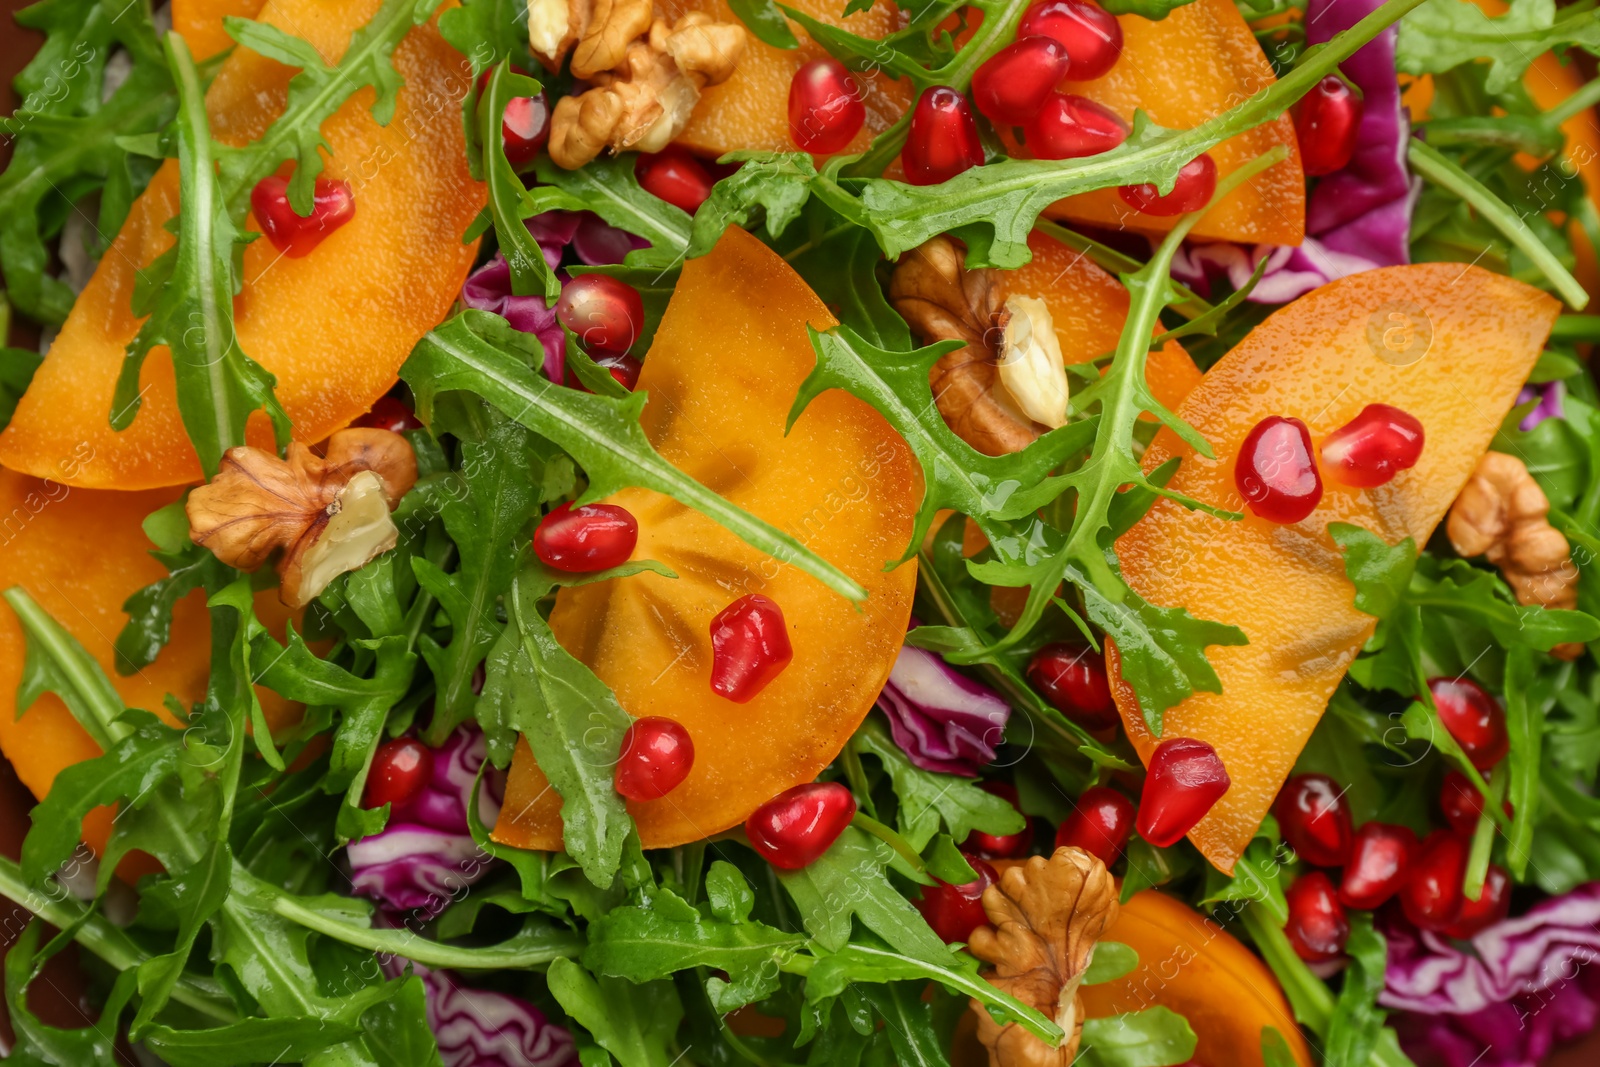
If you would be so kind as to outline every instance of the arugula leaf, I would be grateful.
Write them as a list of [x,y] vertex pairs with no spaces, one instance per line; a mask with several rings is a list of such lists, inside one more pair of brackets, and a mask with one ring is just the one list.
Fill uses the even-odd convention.
[[799,43],[773,0],[730,0],[730,9],[759,40],[773,47],[788,50],[797,48]]
[[954,840],[964,840],[974,829],[1001,836],[1022,830],[1026,818],[1006,800],[978,788],[976,781],[923,770],[915,766],[891,739],[875,715],[858,730],[853,742],[880,759],[899,800],[896,816],[899,831],[915,850],[921,853],[943,826]]
[[167,571],[166,576],[128,596],[121,608],[129,619],[115,640],[116,667],[119,674],[129,675],[151,664],[170,640],[173,609],[182,598],[199,588],[219,588],[227,582],[229,570],[208,550],[189,540],[187,518],[180,500],[153,513],[144,520],[143,529],[155,546],[150,553]]
[[1079,1056],[1075,1063],[1087,1067],[1166,1067],[1187,1062],[1193,1055],[1197,1038],[1185,1018],[1167,1008],[1158,1006],[1137,1012],[1084,1020]]
[[438,24],[441,36],[471,61],[474,76],[504,59],[520,55],[527,47],[527,6],[517,0],[464,0],[459,4],[448,8],[439,17]]
[[1377,1005],[1377,997],[1383,991],[1388,948],[1382,934],[1374,930],[1371,912],[1353,912],[1350,917],[1350,932],[1345,949],[1352,961],[1344,974],[1343,985],[1328,1025],[1328,1037],[1323,1049],[1325,1067],[1365,1067],[1377,1043],[1386,1015]]
[[95,660],[65,628],[38,605],[21,585],[5,590],[3,596],[19,621],[27,640],[23,670],[15,701],[19,719],[47,689],[59,695],[77,721],[104,752],[130,731],[117,721],[123,713],[123,700]]
[[28,922],[5,956],[5,980],[6,1008],[16,1038],[5,1059],[22,1067],[115,1067],[120,1062],[114,1046],[120,1018],[134,990],[131,972],[119,974],[97,1023],[78,1029],[61,1029],[44,1024],[28,1007],[27,988],[40,976],[47,961],[70,941],[76,931],[70,926],[59,933],[40,951],[38,944],[44,925],[37,918]]
[[1468,0],[1430,0],[1402,19],[1396,46],[1396,69],[1411,75],[1440,74],[1459,65],[1482,59],[1492,60],[1485,88],[1496,95],[1516,84],[1536,57],[1551,50],[1575,44],[1591,51],[1600,50],[1600,23],[1588,8],[1557,20],[1556,0],[1512,0],[1506,13],[1493,18]]
[[248,1018],[224,1027],[205,1030],[175,1029],[162,1025],[153,1026],[146,1032],[143,1043],[171,1067],[232,1067],[261,1063],[269,1054],[279,1062],[299,1062],[326,1048],[360,1036],[362,1027],[351,1023],[310,1016],[301,1017],[283,1016],[272,1018]]
[[1299,1061],[1295,1056],[1282,1032],[1272,1026],[1264,1026],[1261,1031],[1260,1050],[1264,1067],[1298,1067]]
[[805,152],[779,153],[756,150],[732,151],[722,157],[723,161],[741,163],[738,170],[715,184],[709,197],[694,214],[691,240],[686,253],[689,258],[701,257],[714,247],[729,226],[738,226],[753,230],[752,220],[761,219],[768,235],[776,240],[799,217],[809,198],[812,184],[819,174],[811,157]]
[[894,1053],[894,1062],[901,1067],[948,1067],[947,1044],[935,1031],[933,1025],[933,1005],[922,1000],[922,984],[913,981],[863,985],[862,991],[884,1022],[890,1046]]
[[632,984],[616,978],[603,977],[598,980],[576,963],[564,959],[553,962],[547,975],[551,992],[567,1014],[591,1033],[598,1044],[613,1056],[622,1067],[667,1067],[674,1061],[668,1047],[684,1011],[671,983]]
[[1135,15],[1152,20],[1164,19],[1174,9],[1185,6],[1194,0],[1107,0],[1102,6],[1109,13],[1115,15]]
[[624,263],[663,267],[679,263],[690,242],[692,223],[689,214],[642,189],[634,173],[634,157],[622,153],[614,157],[597,159],[577,170],[564,170],[541,155],[534,171],[540,184],[528,193],[533,213],[554,209],[595,212],[606,222],[650,242],[650,248],[631,252]]
[[1327,525],[1328,535],[1345,552],[1345,572],[1356,589],[1354,604],[1357,609],[1381,620],[1392,614],[1404,599],[1416,565],[1417,551],[1414,540],[1408,537],[1392,547],[1372,533],[1358,526],[1338,522]]
[[[43,361],[43,355],[26,349],[6,347],[0,349],[0,431],[8,425],[18,403],[30,385],[34,374]],[[3,248],[3,230],[0,230],[0,248]],[[5,316],[0,314],[0,325],[4,325]]]
[[1098,941],[1094,947],[1089,964],[1081,980],[1081,985],[1093,985],[1113,981],[1130,973],[1139,966],[1139,955],[1131,946],[1115,941]]
[[511,72],[508,58],[496,66],[478,103],[479,140],[483,148],[483,167],[488,188],[488,209],[493,222],[498,246],[510,269],[512,292],[517,295],[542,294],[549,305],[560,296],[561,284],[540,246],[522,220],[533,211],[526,189],[507,156],[502,126],[507,106],[514,96],[534,96],[541,88],[539,81]]

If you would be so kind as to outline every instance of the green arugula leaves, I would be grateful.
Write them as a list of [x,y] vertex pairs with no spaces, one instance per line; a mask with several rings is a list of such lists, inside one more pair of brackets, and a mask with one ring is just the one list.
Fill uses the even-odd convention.
[[1519,80],[1535,58],[1554,49],[1576,45],[1600,53],[1600,23],[1591,9],[1581,8],[1571,14],[1558,11],[1555,0],[1512,0],[1506,13],[1492,17],[1468,0],[1429,0],[1401,21],[1395,59],[1399,71],[1414,75],[1443,73],[1457,66],[1487,58],[1491,63],[1485,88],[1492,93],[1502,92]]

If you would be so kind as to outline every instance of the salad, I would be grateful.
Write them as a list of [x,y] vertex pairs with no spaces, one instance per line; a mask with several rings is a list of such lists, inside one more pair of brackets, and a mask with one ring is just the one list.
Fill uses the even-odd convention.
[[[5,812],[21,850],[0,858],[0,894],[20,909],[5,933],[6,1058],[27,1065],[418,1067],[977,1065],[996,1067],[1533,1067],[1600,1023],[1600,390],[1589,364],[1600,284],[1600,14],[1588,0],[341,0],[42,0],[16,13],[21,69],[0,193],[0,579],[0,750],[37,805]],[[62,973],[83,985],[80,1020],[41,1007]]]

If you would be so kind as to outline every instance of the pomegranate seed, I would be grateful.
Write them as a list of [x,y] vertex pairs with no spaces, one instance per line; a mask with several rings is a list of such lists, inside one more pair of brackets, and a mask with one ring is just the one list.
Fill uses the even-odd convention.
[[713,655],[711,689],[735,703],[745,703],[755,697],[783,671],[794,656],[782,611],[773,600],[758,594],[748,594],[736,600],[714,617],[710,626]]
[[1087,730],[1098,731],[1115,725],[1119,719],[1102,659],[1086,646],[1068,643],[1046,645],[1034,655],[1027,667],[1027,677],[1049,702],[1071,720]]
[[1056,848],[1067,847],[1081,848],[1100,859],[1108,868],[1120,857],[1133,828],[1135,808],[1132,802],[1116,790],[1102,786],[1095,786],[1086,790],[1078,800],[1076,809],[1058,829],[1054,843]]
[[1065,78],[1078,81],[1100,78],[1116,64],[1122,50],[1123,36],[1119,22],[1091,0],[1046,0],[1029,8],[1018,26],[1018,37],[1041,35],[1053,38],[1065,48],[1069,56],[1069,67]]
[[641,186],[649,193],[693,215],[702,203],[711,195],[714,179],[701,161],[681,149],[670,147],[658,154],[641,154],[635,164],[635,175]]
[[551,111],[546,94],[542,91],[531,97],[514,97],[508,101],[502,123],[502,135],[506,157],[513,167],[519,168],[533,161],[549,139]]
[[1321,500],[1323,488],[1313,455],[1309,431],[1303,422],[1294,418],[1271,416],[1258,423],[1244,439],[1235,466],[1235,485],[1253,513],[1270,521],[1283,524],[1297,523],[1309,516]]
[[1419,458],[1424,444],[1424,432],[1420,421],[1403,410],[1385,404],[1369,404],[1353,419],[1324,439],[1321,456],[1331,478],[1346,485],[1369,488],[1386,484],[1400,471],[1412,468]]
[[1318,867],[1342,867],[1349,855],[1352,838],[1351,818],[1340,788],[1335,781],[1325,775],[1309,774],[1290,778],[1279,795],[1274,811],[1284,837],[1302,859]]
[[433,753],[427,746],[415,738],[404,737],[385,741],[375,752],[364,788],[363,807],[373,809],[389,804],[399,807],[417,795],[430,783],[433,772]]
[[1304,173],[1308,176],[1325,175],[1341,169],[1349,163],[1355,151],[1364,109],[1363,94],[1336,75],[1329,74],[1300,100],[1295,117],[1295,124]]
[[1408,827],[1375,822],[1367,822],[1355,831],[1339,888],[1339,900],[1348,907],[1369,910],[1376,909],[1391,898],[1405,882],[1413,856],[1418,847],[1417,836]]
[[586,351],[598,355],[625,355],[638,337],[644,318],[642,298],[637,290],[620,280],[599,274],[585,274],[566,282],[556,306],[557,318],[581,340]]
[[1504,711],[1498,702],[1476,682],[1463,678],[1431,678],[1428,685],[1441,720],[1474,767],[1481,771],[1491,768],[1508,754],[1509,746]]
[[1285,892],[1289,915],[1285,933],[1296,954],[1306,962],[1327,962],[1342,956],[1349,933],[1349,922],[1343,905],[1339,902],[1333,883],[1324,871],[1314,870],[1300,876]]
[[969,855],[965,857],[978,876],[974,881],[958,885],[939,881],[932,887],[923,887],[921,897],[915,904],[934,932],[947,943],[966,943],[976,928],[989,922],[981,902],[984,890],[997,881],[998,876],[993,867],[982,859]]
[[638,526],[634,517],[625,508],[608,504],[587,504],[575,508],[569,503],[562,503],[541,520],[534,533],[533,546],[540,560],[552,568],[571,573],[588,573],[606,570],[621,565],[632,555],[637,542]]
[[1152,182],[1119,187],[1119,192],[1123,199],[1141,213],[1160,217],[1173,216],[1199,210],[1209,203],[1215,191],[1217,175],[1215,163],[1208,154],[1202,154],[1184,165],[1179,171],[1176,181],[1171,191],[1163,195]]
[[1156,847],[1169,847],[1175,844],[1197,824],[1231,786],[1231,780],[1220,758],[1210,744],[1194,738],[1174,737],[1161,742],[1151,757],[1138,809],[1137,829],[1142,838]]
[[1044,102],[1033,119],[1025,128],[1026,147],[1034,158],[1055,160],[1093,156],[1116,147],[1125,141],[1130,128],[1118,115],[1094,101],[1077,95],[1053,93]]
[[851,72],[835,58],[821,58],[806,63],[794,74],[789,88],[788,113],[791,138],[802,151],[820,154],[834,154],[848,147],[864,123],[865,111],[861,89]]
[[619,355],[602,355],[593,360],[600,366],[606,369],[617,382],[630,391],[635,388],[642,369],[640,361],[626,354]]
[[1020,37],[984,62],[974,74],[972,82],[972,98],[979,111],[998,125],[1021,125],[1033,119],[1067,73],[1069,58],[1066,47],[1052,37],[1036,35]]
[[355,420],[354,425],[362,427],[385,429],[396,433],[421,428],[423,424],[416,417],[412,409],[394,396],[384,395],[374,402],[370,411]]
[[[1440,794],[1440,805],[1447,823],[1454,832],[1470,837],[1475,833],[1483,808],[1483,796],[1465,775],[1451,769],[1444,776]],[[1512,816],[1513,808],[1508,800],[1501,805],[1508,818]]]
[[310,253],[331,233],[349,221],[356,212],[350,184],[341,180],[319,178],[314,182],[312,214],[307,217],[299,216],[289,204],[288,179],[271,175],[256,184],[251,193],[251,206],[256,222],[272,245],[289,258],[300,258]]
[[1427,930],[1441,931],[1455,922],[1459,915],[1463,899],[1461,888],[1468,856],[1468,844],[1464,839],[1446,830],[1436,830],[1423,841],[1414,857],[1410,872],[1399,894],[1405,915],[1417,927]]
[[1478,900],[1474,901],[1462,896],[1461,909],[1455,921],[1443,931],[1447,936],[1460,939],[1468,939],[1489,926],[1506,918],[1509,912],[1510,900],[1510,879],[1508,874],[1500,865],[1490,864],[1487,871],[1484,884]]
[[789,789],[758,807],[745,822],[746,834],[756,851],[773,866],[787,870],[801,869],[820,857],[848,826],[856,811],[855,798],[842,783],[806,783]]
[[[1002,859],[1019,857],[1027,854],[1033,844],[1034,832],[1032,822],[1025,817],[1024,827],[1019,832],[1003,835],[994,835],[976,830],[972,831],[962,846],[963,850],[972,852],[986,859]],[[998,781],[985,781],[979,785],[984,791],[1004,799],[1020,812],[1017,790],[1009,783]]]
[[965,97],[948,87],[934,86],[925,90],[915,105],[901,159],[907,183],[920,186],[938,184],[982,163],[984,157],[976,125]]
[[614,786],[617,793],[629,800],[652,801],[667,795],[687,777],[694,762],[694,747],[688,731],[676,721],[662,717],[646,716],[635,720],[624,734],[614,772]]

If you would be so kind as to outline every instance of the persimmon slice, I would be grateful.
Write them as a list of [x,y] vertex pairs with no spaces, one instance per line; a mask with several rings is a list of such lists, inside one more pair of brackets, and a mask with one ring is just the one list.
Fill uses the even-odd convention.
[[[468,84],[461,59],[431,24],[416,27],[395,50],[394,65],[404,79],[394,119],[382,128],[371,117],[372,89],[362,88],[322,125],[332,151],[325,174],[349,182],[355,191],[356,215],[302,259],[284,258],[264,239],[248,245],[243,257],[243,291],[234,303],[240,347],[278,377],[277,393],[303,441],[317,441],[362,413],[396,381],[399,367],[418,338],[448,313],[475,254],[476,244],[462,245],[461,235],[485,202],[484,188],[467,173],[459,106]],[[79,299],[0,440],[0,465],[82,487],[145,489],[198,480],[202,472],[177,410],[170,353],[163,347],[153,351],[142,372],[143,405],[130,427],[119,434],[109,426],[112,398],[125,347],[138,330],[129,305],[138,271],[173,242],[164,225],[178,207],[176,163],[169,161],[151,181]],[[225,60],[206,96],[215,137],[237,145],[256,138],[283,108],[291,69],[240,47]],[[259,18],[308,40],[325,56],[337,58],[381,1],[268,0]],[[251,442],[270,446],[270,431],[260,414],[251,420]]]
[[[816,363],[805,325],[826,329],[836,321],[798,275],[756,238],[734,226],[707,257],[688,261],[649,352],[637,387],[650,393],[642,423],[651,442],[667,459],[743,508],[793,534],[868,588],[861,610],[801,572],[751,548],[710,519],[652,491],[631,488],[608,498],[637,517],[640,533],[634,559],[658,559],[680,577],[646,574],[560,591],[550,622],[561,644],[592,668],[633,716],[664,716],[687,727],[696,758],[689,777],[663,800],[628,804],[645,847],[666,847],[706,837],[741,823],[755,807],[790,786],[809,781],[834,758],[875,701],[902,644],[915,584],[914,562],[885,572],[884,562],[899,557],[911,535],[922,481],[904,442],[870,406],[836,389],[817,398],[785,436],[785,419],[801,383]],[[710,619],[735,599],[755,591],[776,601],[785,615],[794,652],[790,665],[748,703],[736,704],[711,692]],[[494,838],[512,846],[547,850],[561,848],[560,803],[525,744],[519,742]]]
[[[1177,455],[1183,460],[1171,487],[1222,508],[1239,509],[1232,466],[1245,435],[1265,416],[1300,417],[1311,429],[1314,446],[1372,402],[1383,402],[1408,411],[1423,423],[1427,442],[1417,466],[1376,490],[1355,489],[1326,480],[1323,501],[1302,523],[1282,527],[1251,515],[1232,523],[1161,499],[1115,546],[1130,586],[1155,604],[1186,607],[1194,616],[1240,626],[1249,644],[1206,650],[1222,684],[1222,693],[1198,692],[1165,713],[1162,736],[1197,737],[1214,745],[1233,778],[1231,788],[1189,836],[1209,861],[1228,873],[1264,816],[1350,662],[1373,631],[1374,619],[1356,610],[1341,556],[1325,530],[1332,521],[1359,524],[1392,544],[1408,537],[1423,545],[1483,454],[1536,360],[1560,305],[1552,297],[1517,281],[1474,267],[1442,263],[1383,268],[1326,284],[1276,312],[1206,374],[1177,412],[1211,442],[1217,459],[1201,459],[1164,428],[1143,457],[1146,471]],[[1129,738],[1147,763],[1155,745],[1131,687],[1120,678],[1117,650],[1108,644],[1106,659]]]

